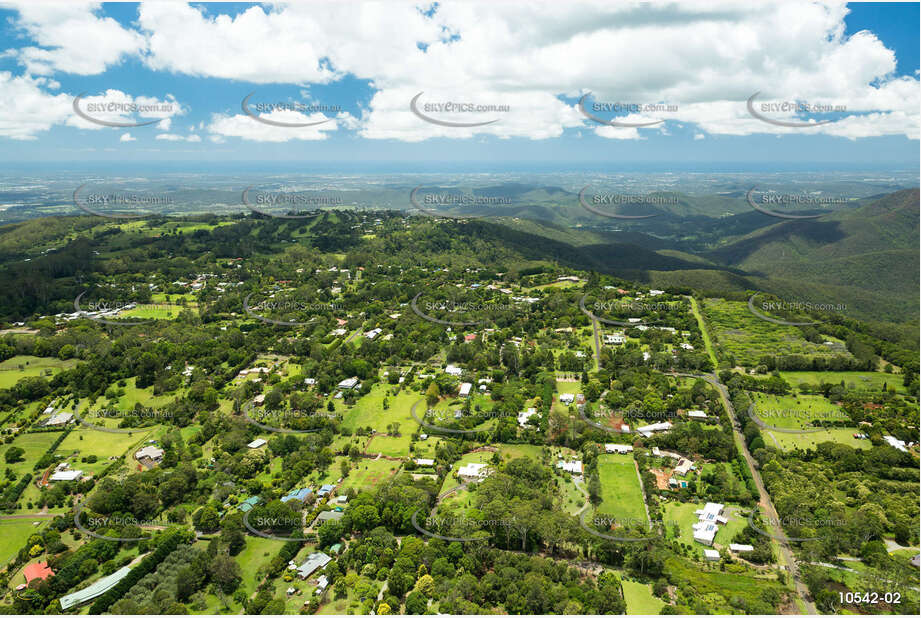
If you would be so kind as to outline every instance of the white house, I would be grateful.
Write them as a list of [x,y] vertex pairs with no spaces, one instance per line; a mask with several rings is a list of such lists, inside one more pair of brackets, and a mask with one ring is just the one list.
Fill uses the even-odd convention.
[[47,426],[61,426],[65,425],[71,421],[73,417],[73,414],[69,412],[60,412],[51,416],[45,424]]
[[444,371],[449,375],[457,377],[463,373],[462,369],[456,366],[448,364]]
[[523,427],[527,426],[528,419],[537,414],[536,408],[528,408],[526,411],[518,413],[517,419],[520,426]]
[[608,344],[618,345],[626,343],[626,339],[624,335],[620,333],[616,333],[612,334],[606,334],[604,337],[604,343]]
[[416,465],[428,467],[429,466],[433,466],[435,462],[434,459],[424,458],[416,458],[414,461]]
[[729,546],[730,551],[738,553],[743,552],[750,552],[754,550],[754,548],[752,545],[744,544],[739,544],[731,543]]
[[472,383],[465,382],[460,385],[459,394],[460,397],[468,397],[472,387]]
[[567,405],[573,403],[576,395],[569,393],[565,393],[560,395],[560,402]]
[[369,331],[365,333],[364,334],[364,335],[367,339],[372,340],[376,338],[382,331],[382,329],[380,328],[376,328],[374,329]]
[[702,410],[688,410],[686,415],[690,418],[704,419],[707,418],[707,414]]
[[573,474],[583,474],[583,464],[581,460],[569,461],[571,462],[563,461],[557,461],[556,467],[564,470]]
[[463,480],[469,482],[475,482],[483,479],[489,476],[489,469],[487,464],[479,463],[469,463],[458,468],[458,476]]
[[156,446],[148,445],[138,450],[135,454],[135,458],[139,460],[144,458],[148,458],[154,461],[161,461],[165,452]]
[[705,545],[712,545],[716,534],[718,531],[718,524],[725,524],[728,520],[722,516],[723,504],[707,502],[703,508],[695,511],[699,518],[699,522],[692,526],[694,533],[694,540]]
[[248,448],[252,449],[256,449],[261,447],[268,443],[266,440],[261,438],[258,438],[247,444]]
[[53,482],[64,481],[79,481],[83,474],[82,470],[58,470],[50,476],[49,480]]
[[718,551],[710,549],[706,549],[708,550],[704,550],[705,559],[709,561],[717,561],[720,559],[720,555]]
[[352,377],[341,381],[338,385],[338,389],[348,390],[356,388],[359,384],[359,380],[358,377]]
[[905,442],[894,437],[889,435],[882,437],[890,446],[904,452],[908,452]]
[[632,445],[613,444],[609,443],[610,444],[605,444],[605,451],[608,453],[614,453],[625,454],[634,450]]
[[657,423],[639,427],[636,431],[645,437],[650,437],[654,433],[658,431],[666,431],[672,428],[672,424],[666,420],[665,422]]

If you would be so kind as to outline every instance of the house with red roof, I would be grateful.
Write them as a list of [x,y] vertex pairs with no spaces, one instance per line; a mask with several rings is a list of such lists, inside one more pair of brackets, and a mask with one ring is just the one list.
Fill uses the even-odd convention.
[[47,562],[38,562],[27,565],[24,569],[24,576],[28,584],[33,580],[38,579],[43,580],[54,575],[54,572],[48,567]]

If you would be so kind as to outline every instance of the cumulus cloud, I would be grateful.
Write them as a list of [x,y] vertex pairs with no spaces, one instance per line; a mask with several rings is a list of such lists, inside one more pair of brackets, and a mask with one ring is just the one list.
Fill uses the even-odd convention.
[[36,43],[18,49],[13,53],[32,75],[46,75],[57,71],[82,75],[95,75],[104,72],[109,66],[119,63],[123,58],[138,54],[146,47],[145,38],[140,32],[121,26],[114,18],[97,16],[102,3],[78,0],[62,2],[37,2],[30,0],[20,0],[13,2],[0,3],[3,8],[14,9],[19,13],[12,24]]
[[251,141],[268,142],[285,142],[295,140],[313,141],[327,139],[329,133],[336,130],[339,124],[357,126],[357,122],[346,113],[341,113],[337,116],[329,117],[319,112],[307,114],[291,109],[283,109],[255,115],[268,121],[289,124],[323,123],[305,127],[276,126],[267,124],[245,114],[232,115],[214,114],[206,128],[210,133],[223,137],[236,137]]
[[125,132],[127,133],[122,134],[119,141],[122,142],[129,142],[136,141],[136,137],[135,139],[129,132]]
[[[314,84],[329,84],[348,79],[367,81],[372,95],[357,117],[339,114],[333,123],[299,129],[272,127],[222,109],[206,126],[212,135],[256,141],[322,140],[333,130],[346,128],[368,139],[393,139],[413,142],[440,137],[466,139],[486,135],[507,138],[549,139],[584,128],[608,139],[642,139],[645,135],[668,134],[667,126],[624,128],[601,125],[582,115],[572,102],[590,91],[590,101],[669,105],[675,109],[618,116],[618,121],[666,120],[667,125],[689,124],[698,135],[823,134],[851,138],[900,134],[917,140],[921,102],[918,76],[895,76],[896,56],[871,31],[845,35],[846,4],[838,1],[757,3],[744,4],[728,0],[679,4],[622,4],[599,0],[580,0],[574,3],[489,2],[442,2],[424,10],[411,0],[385,2],[313,3],[255,5],[233,16],[182,3],[143,3],[136,24],[128,28],[100,15],[97,4],[69,3],[56,11],[42,4],[20,4],[15,22],[36,44],[14,51],[34,76],[57,71],[92,74],[133,55],[154,71],[262,84],[294,84],[309,98]],[[783,127],[751,117],[745,103],[757,91],[759,101],[804,101],[845,107],[832,123],[804,129]],[[449,122],[497,121],[475,127],[451,127],[417,117],[409,108],[410,100],[421,91],[427,103],[449,101],[510,106],[499,114],[430,112],[434,119]],[[777,111],[771,119],[806,122],[809,115]],[[169,132],[168,119],[160,129]]]
[[18,140],[36,140],[36,134],[48,130],[54,125],[63,123],[72,116],[71,104],[72,97],[62,94],[54,95],[47,92],[42,88],[46,80],[26,76],[14,77],[8,72],[0,72],[0,136]]

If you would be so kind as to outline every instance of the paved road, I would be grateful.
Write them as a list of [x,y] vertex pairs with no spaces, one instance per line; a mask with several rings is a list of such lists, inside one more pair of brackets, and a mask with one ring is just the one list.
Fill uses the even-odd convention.
[[[741,432],[735,411],[730,400],[728,390],[725,385],[720,382],[715,374],[698,374],[676,373],[673,375],[699,378],[703,379],[716,388],[730,419],[737,445],[749,468],[759,493],[759,504],[763,510],[769,522],[779,522],[780,518],[763,482],[762,478]],[[786,538],[782,528],[774,525],[766,526],[772,530],[783,559],[793,580],[795,588],[808,613],[813,614],[818,614],[815,606],[809,599],[808,588],[800,578],[795,557],[789,543],[781,538]]]

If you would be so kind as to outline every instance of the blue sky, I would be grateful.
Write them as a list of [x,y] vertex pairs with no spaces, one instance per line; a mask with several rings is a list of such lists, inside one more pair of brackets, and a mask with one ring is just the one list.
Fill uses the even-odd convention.
[[[275,162],[286,167],[307,163],[326,170],[380,162],[415,169],[493,168],[618,169],[915,169],[919,164],[918,4],[780,4],[758,9],[732,4],[667,13],[657,9],[586,5],[464,4],[395,2],[384,7],[357,3],[267,7],[247,4],[71,4],[64,8],[30,2],[0,10],[0,158],[11,163],[72,162]],[[130,122],[160,119],[158,124],[126,128],[103,127],[75,116],[71,103],[79,93],[88,93],[82,103],[168,102],[178,114],[87,114],[101,120]],[[793,101],[842,106],[846,111],[828,114],[764,112],[763,116],[786,122],[832,121],[817,128],[788,128],[751,117],[745,101],[758,90],[757,105]],[[595,114],[624,123],[662,122],[647,128],[605,126],[585,117],[576,104],[589,91],[588,104],[603,102],[673,105],[673,111]],[[436,121],[492,124],[468,128],[429,123],[409,111],[410,99],[421,91],[424,104],[446,101],[509,106],[509,112],[426,113]],[[298,123],[328,120],[325,124],[304,128],[278,127],[244,115],[240,101],[253,92],[252,104],[280,102],[337,106],[341,111],[278,111],[253,115],[270,122]]]

